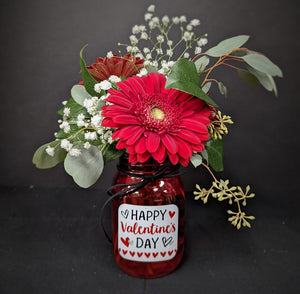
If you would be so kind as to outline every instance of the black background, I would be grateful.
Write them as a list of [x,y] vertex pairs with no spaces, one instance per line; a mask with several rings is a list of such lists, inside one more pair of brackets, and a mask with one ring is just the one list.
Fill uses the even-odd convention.
[[[224,172],[217,175],[224,179],[229,178],[233,184],[243,186],[250,184],[257,196],[249,204],[249,212],[259,217],[251,232],[236,233],[226,221],[225,208],[210,202],[206,207],[189,199],[190,211],[194,212],[188,221],[196,232],[189,227],[191,247],[196,248],[202,241],[194,236],[204,231],[222,247],[217,240],[225,237],[229,251],[224,250],[225,261],[236,255],[250,253],[232,244],[233,240],[238,243],[252,243],[251,262],[263,255],[263,250],[277,244],[275,256],[270,256],[259,265],[260,270],[269,264],[270,271],[262,270],[252,279],[268,280],[271,286],[260,292],[259,283],[253,285],[249,279],[244,282],[244,289],[226,288],[226,279],[216,280],[225,285],[221,293],[248,293],[253,290],[259,293],[283,293],[287,286],[292,294],[298,286],[295,277],[298,272],[299,222],[298,206],[299,202],[299,102],[299,8],[298,1],[259,0],[249,1],[228,0],[142,1],[136,0],[96,1],[33,0],[21,1],[1,0],[1,76],[0,80],[1,98],[0,117],[1,207],[2,231],[0,253],[4,253],[0,279],[11,281],[22,275],[20,287],[12,287],[9,282],[4,283],[2,293],[49,293],[74,293],[83,293],[84,286],[80,284],[76,291],[65,283],[61,288],[53,286],[60,277],[41,273],[50,288],[41,280],[36,288],[30,288],[34,282],[34,277],[46,255],[53,261],[46,269],[60,272],[55,261],[60,258],[64,261],[62,267],[71,268],[66,257],[69,253],[63,240],[61,254],[50,258],[47,251],[41,251],[39,257],[32,252],[39,249],[39,240],[49,239],[49,248],[58,241],[40,233],[46,226],[36,224],[43,216],[45,220],[79,218],[72,225],[84,226],[80,221],[81,214],[88,214],[90,208],[96,215],[103,202],[103,190],[110,186],[115,169],[115,162],[108,165],[99,181],[88,191],[78,188],[60,165],[50,170],[37,170],[31,161],[34,151],[41,145],[53,140],[53,134],[58,128],[56,111],[61,108],[61,101],[69,99],[71,86],[80,80],[79,51],[86,43],[90,44],[83,54],[88,65],[93,63],[97,57],[105,56],[108,51],[118,51],[117,42],[127,43],[133,25],[145,23],[143,16],[149,4],[155,4],[159,15],[179,16],[185,14],[189,19],[200,18],[199,33],[208,33],[208,48],[227,38],[245,33],[251,36],[245,47],[264,53],[283,70],[284,79],[276,79],[279,92],[278,98],[261,87],[251,87],[242,82],[234,70],[229,69],[216,71],[216,76],[228,87],[228,98],[224,98],[214,89],[211,94],[224,113],[231,115],[235,123],[230,129],[230,135],[224,139]],[[192,198],[190,192],[196,183],[206,185],[210,179],[204,170],[188,167],[184,178],[187,195]],[[198,266],[187,260],[182,266],[186,272],[175,271],[179,278],[194,277],[187,282],[200,290],[201,284],[189,271],[197,272]],[[275,266],[279,267],[284,258],[286,266],[292,270],[283,277],[280,271],[271,271],[275,268],[270,261],[278,259]],[[110,293],[109,286],[96,283],[87,293]],[[219,248],[213,247],[209,266],[214,267]],[[109,245],[101,245],[100,259],[110,251]],[[112,273],[126,282],[128,278],[113,267]],[[230,266],[227,270],[231,272],[229,284],[235,284],[234,276],[240,271],[233,272]],[[24,238],[18,234],[22,222],[28,235]],[[276,237],[281,238],[285,233],[289,243],[277,243]],[[133,280],[143,288],[144,293],[150,293],[143,281]],[[264,245],[254,238],[263,238],[265,230],[269,233]],[[32,271],[28,273],[21,265],[26,263],[30,264]],[[204,287],[204,293],[212,293],[214,288]],[[28,256],[23,247],[29,246],[32,251]],[[57,225],[54,229],[64,232],[64,228]],[[10,255],[19,257],[12,263]],[[62,232],[66,243],[71,242]],[[100,244],[103,237],[98,231]],[[250,260],[241,265],[248,267]],[[32,231],[37,237],[29,237]],[[112,256],[107,264],[113,264]],[[67,283],[74,281],[67,278]],[[85,277],[89,276],[86,270]]]

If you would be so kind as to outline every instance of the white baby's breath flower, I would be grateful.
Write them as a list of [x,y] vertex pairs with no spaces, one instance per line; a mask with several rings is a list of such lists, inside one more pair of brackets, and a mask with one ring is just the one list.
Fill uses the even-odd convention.
[[180,18],[176,16],[177,17],[173,17],[172,20],[172,21],[174,24],[178,24],[180,22]]
[[82,127],[86,125],[85,121],[81,120],[77,120],[77,122],[76,123],[78,127]]
[[96,128],[100,127],[101,126],[102,118],[99,114],[96,115],[91,118],[91,124]]
[[170,69],[175,63],[174,61],[169,61],[167,64]]
[[135,57],[140,57],[138,58],[144,59],[144,57],[141,53],[137,53],[136,55],[135,53]]
[[126,49],[128,53],[131,53],[132,52],[132,48],[134,47],[130,46],[127,46]]
[[148,60],[151,60],[152,58],[151,52],[150,54],[149,52],[146,56],[147,61]]
[[140,25],[139,28],[140,32],[145,32],[146,30],[146,26],[144,25]]
[[142,68],[139,73],[140,73],[141,76],[144,76],[148,74],[148,72],[146,68]]
[[49,146],[50,145],[48,145],[45,151],[46,151],[47,154],[52,157],[54,156],[54,148]]
[[67,103],[67,101],[62,101],[62,105],[64,105],[64,107]]
[[172,57],[173,53],[174,52],[170,49],[169,48],[166,52],[167,55],[171,57]]
[[147,40],[148,38],[148,34],[146,32],[142,32],[140,38],[144,40]]
[[152,13],[146,13],[144,16],[145,21],[150,21],[153,15]]
[[185,53],[184,54],[184,58],[188,59],[190,56],[191,55],[187,52]]
[[85,149],[89,149],[91,146],[92,145],[88,142],[85,142],[83,146],[84,146]]
[[207,38],[200,38],[198,42],[197,41],[198,46],[203,47],[201,46],[205,46],[208,42]]
[[72,148],[69,152],[70,155],[75,157],[79,157],[81,153],[81,150],[77,148]]
[[102,81],[98,84],[100,84],[100,88],[103,90],[109,90],[111,87],[112,86],[110,82],[106,80]]
[[134,45],[138,44],[138,40],[136,36],[135,35],[131,35],[129,38],[131,43],[131,45],[136,46]]
[[200,54],[202,50],[202,48],[200,47],[195,47],[195,52],[194,50],[195,54]]
[[64,115],[64,116],[68,117],[70,114],[70,108],[69,107],[65,107],[63,111]]
[[194,19],[190,21],[190,25],[195,26],[199,26],[200,24],[200,20],[198,19]]
[[119,77],[115,75],[111,75],[109,78],[109,82],[110,81],[114,83],[117,83],[121,81],[120,77]]
[[162,20],[163,24],[167,25],[170,21],[169,17],[166,15],[162,17]]
[[78,113],[77,120],[84,120],[85,119],[85,115],[83,113],[80,113],[79,115]]
[[138,25],[134,25],[132,29],[132,33],[135,34],[139,33],[140,31],[140,29]]
[[180,15],[180,22],[186,22],[187,21],[186,16],[182,15],[181,17]]
[[148,12],[155,12],[155,5],[151,4],[153,5],[150,5],[147,9]]
[[144,49],[143,47],[143,52],[146,54],[150,52],[150,49],[146,47]]
[[109,51],[106,56],[109,58],[112,58],[113,56],[113,55],[112,51]]
[[101,87],[100,83],[98,83],[94,85],[94,88],[95,92],[100,93],[101,91]]
[[163,52],[162,48],[157,48],[156,51],[158,55],[162,55],[163,53]]
[[165,42],[164,41],[164,36],[162,35],[158,35],[157,37],[157,41],[161,43]]
[[65,149],[68,153],[72,148],[73,144],[68,141],[67,139],[63,139],[61,142],[61,145],[60,145],[62,149]]
[[86,132],[84,135],[86,140],[92,140],[90,141],[97,140],[97,133],[95,132]]
[[190,41],[192,38],[192,33],[187,31],[185,31],[183,35],[183,39],[186,41]]
[[172,40],[168,40],[167,43],[167,45],[171,47],[173,43],[173,41]]
[[70,126],[68,122],[67,121],[63,121],[59,126],[61,130],[62,128],[65,133],[69,133],[70,131]]
[[153,17],[152,20],[155,24],[159,24],[159,18],[157,17]]
[[189,25],[186,26],[187,31],[192,31],[193,30],[193,26],[189,24]]

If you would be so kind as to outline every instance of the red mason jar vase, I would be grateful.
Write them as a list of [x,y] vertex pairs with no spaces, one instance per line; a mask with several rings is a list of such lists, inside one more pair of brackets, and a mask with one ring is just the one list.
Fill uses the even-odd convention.
[[[114,257],[119,267],[128,274],[136,277],[145,278],[155,278],[163,276],[174,270],[179,264],[182,258],[184,249],[184,206],[185,196],[181,177],[177,175],[179,165],[175,166],[166,162],[161,164],[151,159],[144,163],[132,164],[128,162],[128,157],[124,155],[119,159],[118,169],[113,181],[113,185],[124,184],[128,185],[142,181],[145,176],[153,175],[162,169],[167,168],[166,174],[170,173],[174,176],[168,176],[153,180],[140,189],[125,196],[116,197],[112,201],[112,237]],[[115,188],[114,193],[118,192],[122,188]]]

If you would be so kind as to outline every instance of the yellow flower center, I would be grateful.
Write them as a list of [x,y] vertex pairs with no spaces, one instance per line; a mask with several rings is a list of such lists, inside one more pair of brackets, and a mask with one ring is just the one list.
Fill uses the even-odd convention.
[[152,116],[156,119],[161,120],[163,119],[165,115],[163,111],[160,109],[156,107],[155,107],[151,110]]

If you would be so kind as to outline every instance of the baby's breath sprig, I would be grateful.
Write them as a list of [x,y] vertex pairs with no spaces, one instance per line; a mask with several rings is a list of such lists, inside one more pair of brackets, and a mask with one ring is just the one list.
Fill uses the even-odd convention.
[[227,214],[231,215],[228,219],[229,222],[239,230],[242,226],[251,228],[251,223],[250,225],[249,220],[253,220],[256,218],[253,216],[249,216],[240,208],[247,205],[247,199],[255,197],[255,193],[250,193],[250,186],[248,185],[244,191],[240,186],[229,186],[229,180],[218,180],[214,175],[210,169],[206,164],[202,162],[202,164],[209,172],[213,178],[212,186],[207,190],[205,188],[201,188],[197,183],[195,188],[199,191],[194,191],[193,193],[195,196],[195,200],[201,199],[204,204],[207,203],[209,196],[211,196],[219,201],[227,200],[231,206],[234,202],[237,206],[237,212],[233,212],[232,210],[227,210]]
[[[207,34],[197,37],[195,30],[200,24],[200,20],[194,19],[188,23],[185,15],[178,16],[171,19],[166,14],[160,19],[155,13],[155,5],[150,5],[147,10],[147,12],[144,16],[147,25],[134,25],[132,29],[132,34],[129,38],[130,44],[117,43],[119,44],[117,45],[126,47],[126,51],[135,57],[139,57],[145,60],[145,67],[150,66],[155,68],[158,72],[167,75],[175,61],[183,57],[189,60],[190,54],[189,50],[194,49],[194,54],[198,54],[202,52],[202,47],[207,44]],[[180,32],[180,39],[176,42],[175,42],[169,38],[169,33],[176,25]],[[138,47],[143,42],[148,42],[150,46],[141,49]],[[180,52],[175,60],[171,59],[175,57],[175,51],[181,47]]]

